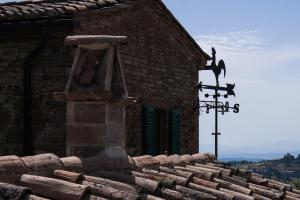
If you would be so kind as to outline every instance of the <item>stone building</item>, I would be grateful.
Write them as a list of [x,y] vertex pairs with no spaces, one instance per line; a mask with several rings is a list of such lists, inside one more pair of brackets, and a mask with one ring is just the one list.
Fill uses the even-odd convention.
[[198,114],[194,112],[194,103],[198,96],[198,92],[194,87],[198,81],[198,71],[210,58],[195,42],[160,0],[43,0],[6,3],[0,5],[0,151],[0,155],[9,154],[15,154],[19,155],[48,152],[63,156],[66,150],[66,104],[54,100],[53,93],[62,90],[65,86],[72,63],[74,51],[71,47],[64,47],[64,39],[69,35],[123,35],[128,37],[128,45],[118,47],[125,74],[125,80],[128,90],[128,95],[138,99],[137,103],[128,105],[126,109],[127,151],[130,155],[151,154],[159,154],[165,151],[172,153],[196,153],[198,149]]

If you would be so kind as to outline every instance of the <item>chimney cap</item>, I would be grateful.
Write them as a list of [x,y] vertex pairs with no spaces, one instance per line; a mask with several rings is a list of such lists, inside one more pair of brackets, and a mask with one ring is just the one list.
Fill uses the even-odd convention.
[[112,46],[120,45],[129,43],[128,42],[128,40],[127,36],[118,36],[100,35],[77,35],[73,36],[70,36],[66,37],[65,42],[64,40],[65,45],[71,46],[78,45],[95,45],[106,44]]

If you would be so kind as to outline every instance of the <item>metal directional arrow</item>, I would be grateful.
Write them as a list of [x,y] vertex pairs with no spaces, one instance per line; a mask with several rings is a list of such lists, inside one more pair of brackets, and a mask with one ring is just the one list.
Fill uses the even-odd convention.
[[227,84],[226,83],[227,87],[214,86],[208,85],[203,85],[202,82],[198,83],[196,86],[202,93],[203,89],[217,90],[222,91],[227,91],[227,96],[224,98],[226,98],[231,95],[234,96],[235,96],[235,92],[232,90],[235,88],[235,84]]

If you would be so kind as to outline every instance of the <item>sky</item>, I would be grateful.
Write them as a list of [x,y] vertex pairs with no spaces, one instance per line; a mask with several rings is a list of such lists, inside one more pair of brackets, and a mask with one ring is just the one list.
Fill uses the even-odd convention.
[[[250,153],[292,151],[300,150],[300,122],[299,118],[300,104],[300,0],[294,0],[173,0],[164,0],[165,4],[205,52],[211,55],[211,46],[215,47],[217,52],[217,59],[224,59],[227,69],[227,78],[220,78],[222,84],[229,83],[236,83],[236,97],[228,98],[231,104],[240,103],[240,114],[227,113],[219,118],[221,135],[220,140],[220,155],[233,151],[237,151],[241,153]],[[200,150],[213,152],[214,137],[210,134],[214,131],[214,113],[208,115],[204,113],[200,115]],[[215,80],[212,71],[199,72],[200,80],[209,84],[214,84]]]

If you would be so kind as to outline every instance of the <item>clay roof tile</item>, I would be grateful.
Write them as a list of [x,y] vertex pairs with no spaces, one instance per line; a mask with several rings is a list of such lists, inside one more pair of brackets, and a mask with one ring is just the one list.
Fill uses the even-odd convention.
[[31,19],[58,17],[58,18],[65,15],[71,15],[75,13],[87,10],[100,9],[106,7],[113,6],[120,3],[124,3],[131,0],[120,1],[114,0],[77,0],[79,1],[71,0],[59,0],[55,1],[51,0],[29,0],[27,1],[0,3],[0,13],[4,15],[0,19],[0,23],[3,22],[20,19],[26,20]]

